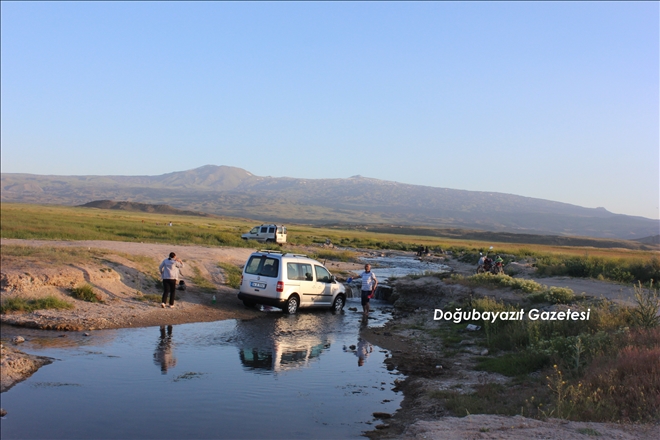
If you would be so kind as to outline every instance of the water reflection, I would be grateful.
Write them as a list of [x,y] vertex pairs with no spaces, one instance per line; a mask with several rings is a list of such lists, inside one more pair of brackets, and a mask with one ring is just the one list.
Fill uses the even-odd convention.
[[[58,340],[76,340],[78,344],[67,346],[48,344],[20,328],[27,340],[21,348],[31,353],[59,359],[2,395],[2,405],[9,412],[0,425],[0,438],[40,438],[63,439],[79,438],[190,439],[225,438],[232,439],[279,438],[283,439],[330,438],[356,438],[374,426],[373,411],[395,412],[403,398],[390,388],[397,373],[384,368],[385,352],[359,339],[360,325],[374,327],[387,321],[389,314],[380,309],[383,303],[376,301],[368,323],[361,322],[357,301],[349,300],[345,314],[309,310],[294,316],[268,312],[251,321],[225,321],[177,325],[176,341],[171,326],[89,332],[88,336],[71,333],[63,339],[58,332],[42,333]],[[177,417],[169,417],[172,401],[177,402]],[[103,411],[89,402],[103,402]],[[154,365],[163,373],[157,374]],[[341,347],[352,346],[350,351]]]
[[373,346],[369,343],[361,338],[359,338],[355,354],[358,358],[358,366],[361,367],[363,366],[369,354],[373,352]]
[[236,329],[241,363],[247,370],[261,370],[261,372],[279,372],[306,367],[331,346],[334,341],[333,332],[341,328],[342,315],[332,315],[328,313],[315,313],[311,312],[292,316],[268,316],[257,322],[253,321],[239,322]]
[[163,375],[167,374],[168,369],[176,366],[177,360],[173,353],[173,344],[172,340],[173,326],[168,324],[167,330],[165,326],[160,326],[160,337],[155,351],[153,355],[154,363],[160,367]]

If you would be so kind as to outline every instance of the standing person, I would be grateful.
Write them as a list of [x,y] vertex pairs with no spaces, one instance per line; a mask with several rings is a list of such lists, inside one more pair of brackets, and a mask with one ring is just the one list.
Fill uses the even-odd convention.
[[484,255],[480,253],[480,257],[478,261],[477,273],[481,273],[485,270],[483,270],[485,259],[487,258],[487,254],[485,257]]
[[177,280],[180,274],[178,270],[184,267],[183,262],[178,258],[174,252],[170,252],[168,259],[163,260],[159,267],[159,270],[162,276],[163,287],[164,291],[162,298],[161,307],[165,308],[169,293],[169,307],[174,308],[174,299]]
[[378,283],[377,279],[375,275],[371,270],[370,264],[365,264],[365,270],[360,276],[362,284],[361,287],[361,303],[363,307],[363,316],[367,318],[370,309],[369,300],[373,295],[376,289]]

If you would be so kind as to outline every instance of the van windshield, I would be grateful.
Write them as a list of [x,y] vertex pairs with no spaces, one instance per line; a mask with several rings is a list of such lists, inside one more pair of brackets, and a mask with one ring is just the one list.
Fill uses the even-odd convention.
[[265,256],[252,256],[248,262],[246,266],[245,272],[248,274],[269,277],[277,277],[279,272],[279,260],[271,257]]

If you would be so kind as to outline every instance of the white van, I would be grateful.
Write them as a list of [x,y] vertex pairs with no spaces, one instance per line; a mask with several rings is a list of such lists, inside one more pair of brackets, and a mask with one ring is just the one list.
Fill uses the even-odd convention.
[[258,304],[274,306],[280,308],[286,313],[295,314],[299,307],[326,307],[338,312],[342,310],[345,304],[346,296],[344,285],[336,281],[335,277],[319,262],[304,255],[287,253],[283,254],[277,251],[257,251],[250,256],[244,268],[239,289],[238,298],[248,307]]
[[256,226],[247,233],[241,235],[242,239],[246,240],[250,239],[266,243],[271,242],[281,244],[286,243],[287,234],[287,230],[285,226],[281,225],[269,224],[270,225],[263,224],[265,225]]

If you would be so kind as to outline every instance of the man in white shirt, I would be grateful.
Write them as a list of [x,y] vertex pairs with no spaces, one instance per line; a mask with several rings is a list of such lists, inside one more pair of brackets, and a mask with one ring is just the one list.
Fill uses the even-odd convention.
[[371,272],[371,268],[370,264],[365,264],[365,270],[360,276],[362,284],[361,287],[361,303],[363,307],[363,316],[367,318],[370,308],[369,301],[375,292],[378,281],[375,275]]

